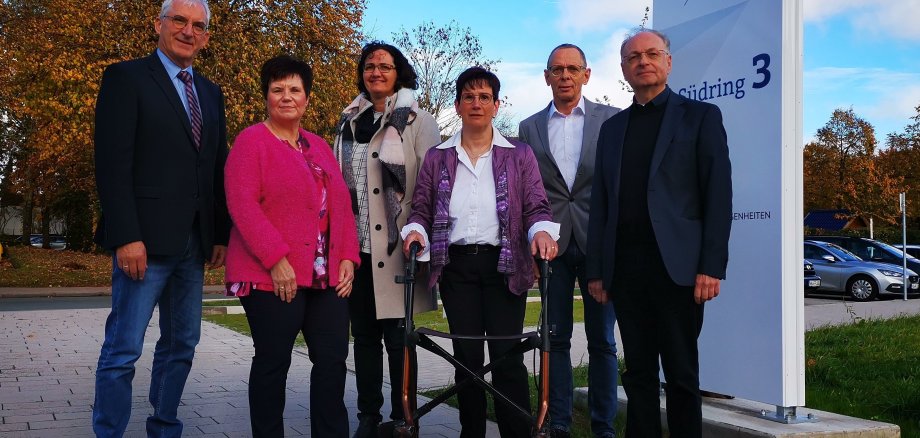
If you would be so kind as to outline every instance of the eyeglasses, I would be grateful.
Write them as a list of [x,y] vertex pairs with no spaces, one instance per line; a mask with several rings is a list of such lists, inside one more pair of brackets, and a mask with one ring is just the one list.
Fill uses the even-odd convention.
[[571,76],[578,76],[587,69],[586,67],[574,65],[569,65],[565,66],[559,65],[554,65],[547,69],[553,77],[559,77],[563,75],[563,72],[567,72]]
[[387,74],[395,70],[395,66],[387,64],[375,64],[369,63],[364,65],[364,72],[367,73],[373,72],[376,68],[381,74]]
[[[190,22],[188,18],[179,15],[169,16],[165,15],[161,18],[166,18],[171,20],[176,30],[183,30]],[[191,22],[192,30],[195,35],[200,35],[207,31],[207,25],[203,22]]]
[[491,103],[494,101],[494,97],[490,94],[483,93],[478,95],[472,94],[463,94],[460,100],[466,104],[473,104],[477,97],[480,105],[486,105]]
[[624,62],[630,65],[634,65],[640,62],[643,55],[651,62],[656,62],[665,56],[669,56],[671,54],[668,51],[660,49],[655,49],[644,52],[632,52],[626,55],[623,59]]

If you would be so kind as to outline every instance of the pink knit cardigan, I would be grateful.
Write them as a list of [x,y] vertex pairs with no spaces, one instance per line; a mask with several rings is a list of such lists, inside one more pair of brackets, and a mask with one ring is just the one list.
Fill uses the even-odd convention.
[[[262,122],[246,128],[237,137],[227,159],[225,170],[225,187],[228,207],[233,223],[226,257],[226,282],[254,282],[271,284],[270,269],[285,255],[295,271],[298,285],[307,286],[311,284],[319,223],[320,193],[314,177],[301,154],[274,136]],[[338,285],[340,261],[344,259],[359,264],[356,224],[348,192],[338,165],[328,144],[319,136],[301,129],[300,133],[308,142],[313,160],[328,174],[327,199],[327,211],[329,215],[329,285]]]

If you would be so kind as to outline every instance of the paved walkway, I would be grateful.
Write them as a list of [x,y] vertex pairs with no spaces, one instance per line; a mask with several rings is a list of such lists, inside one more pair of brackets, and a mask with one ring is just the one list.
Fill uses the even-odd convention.
[[[103,336],[104,322],[108,309],[67,310],[0,312],[0,437],[92,437],[91,410],[94,394],[94,373]],[[251,338],[205,321],[202,325],[202,339],[197,349],[192,371],[185,389],[178,415],[185,425],[184,435],[211,437],[250,437],[247,391],[248,372],[253,351]],[[285,414],[286,436],[310,436],[308,392],[310,364],[304,349],[296,349],[288,380],[288,393]],[[144,437],[144,420],[151,410],[146,399],[153,349],[158,333],[156,313],[147,332],[144,352],[136,367],[132,415],[126,437]],[[458,414],[455,410],[442,404],[422,419],[421,437],[459,437]],[[354,373],[348,373],[346,385],[346,405],[349,410],[352,431],[357,427]],[[490,424],[490,436],[497,436],[497,426]],[[383,407],[386,415],[390,410],[388,405]]]
[[[0,311],[0,437],[92,436],[90,421],[94,390],[94,372],[103,335],[103,326],[108,309]],[[205,322],[202,326],[202,337],[179,412],[187,436],[232,437],[249,437],[248,403],[246,385],[251,357],[253,353],[251,339],[227,329]],[[897,300],[863,303],[806,299],[806,325],[810,328],[823,325],[849,323],[858,318],[885,318],[903,314],[920,314],[920,300]],[[305,350],[297,349],[288,381],[288,404],[285,412],[286,436],[310,435],[308,396],[310,367]],[[146,337],[144,354],[137,364],[132,416],[127,436],[144,436],[144,421],[150,410],[146,397],[153,349],[158,333],[155,314]],[[441,359],[419,349],[419,388],[443,386],[453,381],[453,369]],[[442,405],[423,418],[422,437],[457,437],[459,428],[456,410]],[[587,357],[583,326],[575,327],[572,345],[573,364],[586,363]],[[347,379],[346,405],[350,412],[352,431],[356,426],[356,399],[354,376],[350,373]],[[527,354],[525,361],[531,369],[537,361]],[[497,428],[490,422],[489,436],[498,436]],[[11,296],[10,289],[0,290],[0,295]],[[57,296],[67,295],[58,289]]]

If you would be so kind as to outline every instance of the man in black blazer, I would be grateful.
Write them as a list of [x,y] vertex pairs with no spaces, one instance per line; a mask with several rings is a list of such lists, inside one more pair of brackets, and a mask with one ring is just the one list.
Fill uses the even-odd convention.
[[587,248],[587,226],[598,134],[602,123],[618,112],[617,108],[592,102],[582,97],[582,86],[588,83],[591,73],[582,50],[573,44],[563,44],[551,50],[544,76],[554,98],[544,109],[522,121],[519,127],[519,139],[531,146],[538,161],[545,189],[552,206],[554,220],[561,224],[558,255],[551,263],[552,273],[548,290],[551,339],[549,403],[550,424],[553,437],[568,437],[572,420],[573,386],[570,351],[573,326],[573,291],[576,280],[580,284],[584,307],[584,328],[588,342],[589,362],[589,403],[592,431],[596,437],[613,436],[617,405],[617,359],[614,333],[615,317],[612,303],[599,303],[588,294],[585,273],[585,252]]
[[666,36],[648,28],[628,36],[621,47],[621,65],[625,78],[635,92],[633,104],[604,123],[599,136],[588,236],[588,264],[589,292],[600,301],[611,297],[616,310],[625,353],[626,369],[622,379],[627,395],[627,436],[661,436],[659,405],[659,355],[665,376],[668,428],[672,437],[699,437],[702,433],[702,422],[697,341],[703,323],[703,303],[719,295],[719,281],[725,278],[731,220],[731,169],[726,135],[718,106],[691,100],[672,92],[666,82],[671,69],[670,43]]
[[95,151],[96,179],[103,216],[96,233],[97,243],[113,252],[112,307],[105,326],[105,337],[97,367],[93,427],[97,436],[123,436],[131,412],[134,365],[142,353],[146,328],[155,307],[159,307],[160,336],[155,347],[149,395],[153,410],[146,423],[148,436],[180,436],[183,429],[176,412],[199,339],[204,262],[215,268],[223,264],[230,226],[223,186],[223,170],[227,155],[223,96],[220,88],[191,69],[194,58],[208,42],[209,9],[205,0],[165,0],[155,23],[159,48],[148,57],[112,64],[104,72],[96,107]]

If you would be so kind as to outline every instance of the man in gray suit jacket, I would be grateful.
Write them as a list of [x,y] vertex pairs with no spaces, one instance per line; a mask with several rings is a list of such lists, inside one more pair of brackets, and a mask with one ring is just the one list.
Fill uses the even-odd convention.
[[659,381],[659,356],[666,379],[667,421],[671,437],[702,437],[702,421],[697,340],[703,324],[703,304],[719,295],[720,279],[725,279],[732,210],[731,168],[726,134],[719,108],[713,104],[691,100],[671,91],[666,82],[671,69],[670,41],[662,33],[644,28],[626,38],[621,48],[621,65],[625,78],[635,92],[633,104],[604,123],[599,134],[588,236],[587,269],[590,294],[602,302],[610,297],[616,306],[627,366],[622,379],[628,400],[626,436],[661,436]]
[[587,293],[585,254],[587,247],[587,231],[597,138],[602,123],[618,112],[617,108],[591,102],[581,97],[582,86],[588,83],[591,73],[582,50],[573,44],[562,44],[551,51],[544,74],[547,85],[552,89],[553,99],[547,107],[521,122],[519,128],[520,140],[530,145],[537,158],[546,192],[551,203],[555,222],[561,223],[558,257],[550,263],[553,272],[549,286],[549,321],[551,329],[550,384],[550,423],[553,437],[567,437],[572,419],[573,384],[570,351],[573,322],[573,289],[577,278],[583,295],[585,327],[589,353],[589,399],[592,432],[598,437],[614,436],[613,422],[616,415],[617,361],[614,334],[615,315],[612,302],[600,303]]

